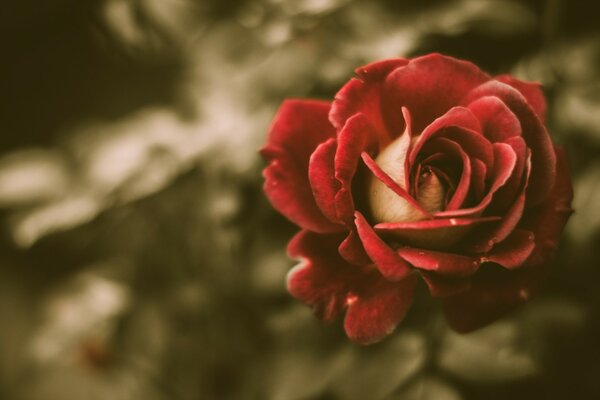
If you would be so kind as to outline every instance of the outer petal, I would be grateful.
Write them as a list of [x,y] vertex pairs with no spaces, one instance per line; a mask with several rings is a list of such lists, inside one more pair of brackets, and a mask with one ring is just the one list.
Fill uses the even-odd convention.
[[469,276],[476,272],[480,264],[480,260],[476,258],[462,255],[408,247],[404,247],[397,250],[399,255],[404,259],[417,268],[423,269],[429,271],[434,271],[439,274],[444,276],[461,277]]
[[301,259],[301,263],[288,273],[288,290],[292,295],[313,308],[319,318],[329,321],[347,309],[344,325],[349,338],[361,344],[369,344],[380,340],[389,334],[404,317],[412,302],[417,277],[413,274],[398,282],[390,282],[384,279],[378,271],[372,268],[363,268],[349,264],[340,257],[337,248],[343,239],[342,235],[322,235],[303,230],[294,237],[288,246],[288,253],[292,257]]
[[529,299],[538,290],[546,272],[542,269],[533,269],[529,268],[512,271],[488,265],[492,268],[481,268],[473,278],[470,289],[456,295],[445,298],[443,304],[446,317],[451,327],[456,331],[466,333],[474,330],[493,322],[504,315],[518,305]]
[[[447,319],[452,327],[459,332],[468,332],[492,322],[506,313],[516,306],[529,299],[536,293],[547,274],[549,260],[558,243],[558,239],[572,211],[570,206],[573,195],[572,187],[565,156],[561,149],[557,149],[557,177],[553,188],[546,202],[531,212],[525,218],[520,226],[531,231],[535,236],[535,248],[525,263],[520,269],[512,271],[497,269],[481,270],[475,277],[469,290],[455,296],[450,297],[444,301],[444,307]],[[515,239],[515,243],[521,242]]]
[[[329,118],[334,127],[339,131],[350,117],[357,113],[362,112],[368,117],[377,134],[380,143],[384,144],[389,142],[391,137],[382,116],[381,108],[383,105],[381,99],[382,84],[389,72],[408,63],[408,60],[402,59],[393,59],[369,64],[356,70],[360,78],[352,78],[336,95],[330,111]],[[395,134],[401,133],[401,130]]]
[[362,113],[358,113],[349,118],[339,134],[336,140],[332,138],[318,146],[311,157],[309,167],[309,178],[316,202],[323,213],[328,219],[335,222],[344,223],[349,227],[353,226],[355,208],[352,193],[352,182],[361,158],[361,153],[365,151],[373,151],[376,147],[375,135],[367,117]]
[[428,287],[430,295],[435,298],[444,298],[464,292],[470,289],[471,285],[471,279],[467,278],[456,278],[440,275],[435,272],[421,270],[421,277]]
[[265,178],[264,189],[265,193],[275,208],[290,220],[303,228],[319,232],[331,232],[339,230],[340,226],[333,223],[324,216],[314,200],[308,177],[308,165],[310,157],[319,144],[324,142],[335,135],[334,129],[328,121],[327,116],[330,107],[327,103],[319,101],[289,100],[282,104],[270,131],[267,145],[260,152],[269,163],[263,172]]
[[338,136],[338,145],[334,161],[334,173],[335,177],[339,183],[340,188],[334,200],[338,219],[349,225],[353,225],[354,211],[354,201],[352,197],[352,182],[356,173],[358,165],[361,159],[361,152],[375,150],[377,145],[373,139],[376,137],[368,118],[363,113],[358,113],[348,119]]
[[494,79],[509,85],[518,90],[526,99],[542,122],[545,122],[546,104],[544,95],[541,89],[541,83],[522,81],[508,75],[501,75],[494,78]]
[[535,250],[526,263],[530,265],[539,265],[548,262],[557,246],[564,227],[573,211],[571,207],[571,203],[573,198],[573,190],[566,156],[562,148],[556,148],[557,162],[557,175],[554,187],[545,203],[533,210],[529,210],[520,225],[522,228],[530,230],[535,236]]
[[368,82],[382,82],[387,76],[391,72],[395,69],[405,65],[410,61],[403,58],[393,58],[385,60],[373,62],[361,67],[357,68],[355,72],[363,81]]
[[533,206],[538,205],[547,198],[553,186],[556,169],[556,158],[550,137],[537,115],[525,98],[519,91],[506,84],[494,80],[483,84],[470,92],[463,100],[463,104],[469,104],[479,98],[486,96],[495,96],[501,99],[517,117],[521,124],[523,137],[532,152],[532,169],[530,183],[527,193],[527,206]]
[[404,318],[412,303],[417,280],[417,276],[412,274],[399,282],[389,282],[374,275],[369,285],[364,284],[354,297],[349,297],[349,306],[344,323],[345,330],[349,338],[361,344],[370,344],[378,341],[389,335]]
[[372,261],[369,256],[366,252],[359,236],[355,229],[352,229],[346,238],[342,242],[338,248],[338,251],[342,258],[343,258],[348,262],[355,265],[359,266],[363,266],[372,264]]
[[508,138],[514,136],[521,136],[522,131],[520,122],[516,116],[498,97],[492,96],[484,96],[469,104],[468,108],[476,115],[480,122],[483,134],[492,142],[497,142],[504,141]]
[[506,239],[494,247],[493,251],[487,256],[482,258],[482,262],[494,262],[508,269],[514,269],[522,266],[531,254],[535,247],[534,236],[531,232],[520,229],[517,229]]
[[405,66],[394,70],[386,79],[384,92],[386,104],[390,104],[386,115],[397,113],[405,105],[410,111],[413,118],[413,128],[414,132],[420,132],[435,119],[442,115],[452,107],[458,104],[465,94],[477,86],[489,80],[489,76],[484,73],[474,64],[438,54],[431,54],[413,59]]
[[311,307],[319,318],[330,322],[346,308],[349,291],[355,286],[360,274],[360,270],[341,259],[337,251],[338,246],[341,239],[341,235],[320,235],[306,231],[301,231],[288,243],[288,253],[291,258],[300,258],[301,262],[287,274],[287,286],[290,294]]

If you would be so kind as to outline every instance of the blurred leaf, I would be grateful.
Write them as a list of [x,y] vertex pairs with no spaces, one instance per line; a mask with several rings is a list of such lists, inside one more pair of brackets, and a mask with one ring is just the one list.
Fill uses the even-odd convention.
[[597,82],[600,78],[600,71],[598,68],[600,64],[600,36],[597,32],[590,35],[581,37],[574,40],[565,40],[564,43],[560,43],[556,50],[556,62],[558,63],[561,74],[569,81],[584,86],[592,82]]
[[543,298],[537,299],[519,312],[519,319],[524,329],[526,338],[524,344],[530,353],[534,355],[541,366],[546,367],[543,363],[560,356],[561,352],[569,353],[574,346],[569,340],[577,341],[584,334],[585,322],[589,315],[589,307],[575,302],[566,298],[554,297],[556,298]]
[[269,399],[280,399],[285,400],[304,399],[314,397],[323,392],[330,383],[334,376],[340,373],[348,362],[350,355],[347,349],[341,348],[337,345],[325,346],[326,341],[325,328],[314,316],[308,308],[300,304],[293,305],[277,313],[272,313],[266,321],[267,328],[276,340],[273,357],[267,365],[265,371],[267,376],[266,389]]
[[183,45],[189,39],[190,31],[193,31],[198,20],[197,6],[193,0],[142,0],[138,1],[124,0],[104,0],[102,4],[102,19],[108,30],[114,37],[117,43],[133,54],[153,55],[157,53],[165,56],[176,45]]
[[514,321],[502,320],[470,334],[459,334],[448,330],[441,344],[438,362],[441,369],[450,374],[467,381],[480,382],[503,382],[526,378],[537,374],[538,369],[529,350],[521,344],[518,326]]
[[0,158],[0,207],[21,207],[53,199],[62,195],[67,189],[71,179],[71,175],[65,161],[58,152],[45,150],[32,149],[14,152]]
[[455,3],[448,4],[438,15],[434,14],[433,25],[444,34],[459,34],[469,30],[473,30],[495,35],[517,35],[534,29],[537,21],[534,12],[526,6],[517,2],[498,0],[463,0]]
[[103,277],[91,272],[85,272],[72,278],[50,294],[43,306],[40,324],[31,340],[30,353],[33,361],[43,365],[48,363],[58,365],[72,361],[78,354],[81,343],[91,338],[95,340],[104,340],[112,331],[115,327],[116,318],[124,313],[129,306],[129,292],[127,287],[120,283]]
[[13,154],[5,158],[7,166],[0,170],[0,184],[11,185],[5,196],[5,202],[15,201],[32,203],[30,208],[19,210],[12,215],[11,224],[15,241],[19,246],[28,247],[44,236],[55,232],[68,230],[89,222],[105,209],[115,205],[119,205],[146,197],[164,188],[178,176],[193,167],[200,154],[215,145],[219,137],[203,135],[194,122],[184,122],[172,111],[164,109],[147,109],[112,123],[87,125],[75,131],[66,148],[70,156],[76,160],[72,173],[66,174],[66,166],[51,152],[40,154],[32,151]]
[[549,331],[572,330],[579,328],[582,326],[587,316],[587,312],[585,307],[566,298],[540,298],[530,303],[521,311],[520,316],[527,325],[527,329],[535,327]]
[[593,143],[600,144],[600,80],[597,80],[595,85],[594,81],[586,83],[584,87],[570,87],[563,91],[557,101],[556,107],[557,111],[556,116],[561,127],[566,130],[573,130],[583,135]]
[[274,400],[300,400],[315,397],[324,392],[334,376],[338,375],[348,363],[351,356],[348,350],[325,354],[305,349],[292,349],[281,354],[272,366],[272,372],[269,378],[271,382],[268,398]]
[[353,345],[350,352],[351,357],[348,361],[343,373],[334,379],[332,390],[341,398],[347,400],[360,400],[367,399],[374,400],[383,399],[417,373],[424,365],[426,356],[424,338],[418,334],[413,332],[399,332],[378,345],[365,348],[360,348]]
[[91,221],[101,210],[102,206],[99,200],[87,194],[71,193],[67,192],[67,197],[32,208],[26,211],[18,212],[12,216],[11,221],[12,233],[15,243],[22,247],[26,247],[30,246],[42,237],[54,232],[66,231],[87,222]]
[[287,12],[291,14],[298,14],[302,13],[311,14],[323,14],[334,10],[341,7],[351,0],[299,0],[297,1],[286,1],[282,2],[282,5]]
[[20,398],[26,400],[48,400],[52,399],[71,400],[79,400],[83,399],[90,400],[126,400],[137,399],[154,400],[169,399],[160,390],[153,377],[131,367],[118,369],[106,374],[98,374],[92,373],[88,370],[71,366],[59,366],[53,369],[45,371],[45,373],[28,378],[28,383],[22,389]]
[[572,216],[566,229],[570,237],[578,246],[585,246],[594,243],[592,242],[600,231],[600,214],[597,208],[600,203],[600,163],[596,162],[589,167],[575,182],[575,191],[576,195],[573,202],[573,207],[576,211]]
[[[184,123],[178,116],[168,109],[147,109],[110,124],[90,124],[78,131],[71,141],[72,152],[81,160],[83,177],[92,190],[105,195],[118,190],[124,191],[129,194],[124,196],[124,201],[128,201],[148,195],[164,187],[180,169],[186,168],[191,160],[203,149],[206,143],[194,130],[194,125]],[[154,168],[145,169],[157,162],[161,164],[164,171]],[[139,184],[139,192],[134,188]]]
[[441,379],[429,376],[420,378],[406,388],[391,396],[386,400],[460,400],[463,398],[457,390]]
[[259,257],[255,262],[252,271],[251,282],[256,289],[261,293],[277,294],[285,292],[286,277],[288,269],[286,268],[290,263],[289,259],[280,248],[275,251],[263,250],[264,254]]

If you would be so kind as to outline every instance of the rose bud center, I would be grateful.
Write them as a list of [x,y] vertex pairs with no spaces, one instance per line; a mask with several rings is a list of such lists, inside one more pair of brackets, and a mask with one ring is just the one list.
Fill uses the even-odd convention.
[[[414,188],[407,188],[407,178],[405,168],[405,162],[410,142],[410,136],[404,133],[381,151],[374,161],[395,182],[403,189],[412,195],[415,200],[426,210],[430,213],[442,210],[446,196],[446,189],[433,169],[426,166],[419,169],[414,180]],[[404,198],[396,193],[375,176],[371,174],[368,184],[368,197],[371,214],[374,222],[407,222],[425,219],[426,215]],[[416,136],[413,140],[417,140]]]
[[[431,218],[431,214],[445,210],[454,193],[457,180],[461,173],[460,161],[447,154],[437,152],[429,155],[425,151],[422,157],[417,157],[415,164],[408,167],[406,161],[410,146],[411,136],[405,132],[381,151],[374,161],[405,193],[402,197],[373,174],[371,174],[367,183],[369,212],[376,228],[395,224],[400,229],[384,229],[381,233],[393,247],[409,244],[421,248],[444,250],[453,247],[471,230],[471,226],[456,226],[444,227],[440,225],[436,227],[437,222],[430,224],[430,229],[419,229],[414,223],[409,229],[407,223],[416,222]],[[419,136],[412,138],[413,143],[419,140]],[[454,219],[448,220],[453,225]]]

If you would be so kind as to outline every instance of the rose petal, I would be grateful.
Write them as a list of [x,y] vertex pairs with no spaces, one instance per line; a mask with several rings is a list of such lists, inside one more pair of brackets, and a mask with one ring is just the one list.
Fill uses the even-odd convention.
[[338,144],[334,162],[335,168],[335,178],[338,180],[340,188],[332,203],[335,204],[338,219],[344,221],[349,225],[353,225],[354,211],[354,202],[352,196],[352,181],[356,172],[362,151],[372,151],[377,144],[371,139],[376,137],[367,117],[363,113],[358,113],[349,118],[344,126],[338,136]]
[[520,269],[511,271],[507,270],[482,268],[475,277],[469,290],[455,296],[450,297],[444,301],[444,309],[447,319],[452,327],[459,332],[469,332],[494,321],[515,307],[535,295],[548,272],[548,262],[558,243],[558,239],[572,211],[570,204],[573,196],[572,186],[564,152],[557,148],[557,177],[549,197],[543,204],[528,212],[520,226],[534,234],[535,248]]
[[408,129],[405,133],[398,137],[377,154],[376,163],[379,167],[382,170],[400,186],[405,190],[407,187],[408,180],[406,176],[406,160],[409,149],[410,151],[412,138],[408,133]]
[[355,296],[349,298],[349,307],[344,322],[345,330],[349,338],[363,345],[374,343],[389,335],[404,318],[413,301],[417,279],[416,275],[412,274],[399,282],[389,282],[381,278],[362,286]]
[[490,79],[485,73],[471,63],[438,54],[431,54],[413,59],[405,66],[396,69],[387,76],[384,86],[384,102],[387,106],[384,111],[387,118],[393,119],[392,115],[405,106],[411,111],[413,119],[413,128],[415,132],[420,132],[434,120],[459,103],[466,93]]
[[321,235],[306,231],[301,231],[288,243],[288,253],[291,258],[300,258],[302,262],[289,271],[287,278],[287,287],[290,294],[304,303],[312,307],[317,317],[326,321],[331,321],[345,309],[349,292],[360,278],[360,269],[345,262],[338,254],[337,248],[341,239],[340,235]]
[[520,226],[534,234],[535,248],[522,266],[515,271],[482,268],[471,285],[471,289],[460,294],[446,299],[444,303],[444,310],[449,323],[458,332],[468,332],[494,321],[521,303],[528,300],[535,295],[547,275],[550,257],[558,243],[558,239],[572,211],[571,206],[573,191],[564,152],[557,148],[557,175],[554,187],[547,200],[535,209],[527,212]]
[[355,222],[358,234],[364,246],[366,252],[384,277],[391,281],[398,281],[405,278],[411,271],[410,266],[389,247],[375,232],[360,212],[355,212]]
[[352,264],[362,266],[371,264],[372,262],[365,250],[360,238],[355,230],[356,229],[352,229],[346,238],[342,242],[338,248],[339,254],[348,262]]
[[402,258],[415,267],[429,271],[434,271],[442,276],[463,277],[469,276],[473,274],[478,270],[480,263],[477,258],[456,254],[416,248],[410,247],[403,247],[396,250]]
[[[444,207],[445,191],[440,179],[433,170],[426,176],[421,178],[418,183],[416,189],[415,187],[417,201],[421,205],[430,213],[438,211]],[[416,173],[420,175],[420,172]]]
[[464,128],[479,138],[471,139],[477,143],[475,147],[477,152],[487,152],[489,157],[481,156],[479,158],[487,159],[492,157],[491,144],[480,143],[486,139],[477,133],[481,128],[479,122],[473,113],[465,107],[454,107],[446,113],[438,118],[428,125],[419,137],[409,154],[409,165],[412,166],[419,155],[422,148],[425,144],[435,136],[447,132],[443,129],[453,127]]
[[[463,150],[460,145],[455,142],[444,137],[434,139],[426,145],[426,150],[435,153],[451,154],[461,159],[462,169],[461,176],[456,186],[455,191],[445,209],[449,211],[458,209],[462,205],[466,198],[470,188],[471,172],[471,163],[469,157]],[[456,166],[460,164],[455,161]]]
[[355,69],[355,73],[365,82],[380,82],[385,79],[387,75],[395,69],[405,65],[410,61],[408,59],[400,58],[393,58],[381,61],[377,61]]
[[481,125],[483,134],[492,142],[503,142],[507,139],[514,136],[520,136],[522,132],[520,122],[514,113],[498,97],[492,96],[484,96],[469,104],[468,107],[478,119]]
[[489,217],[467,218],[432,219],[419,221],[387,223],[381,223],[374,226],[375,231],[387,238],[392,238],[397,240],[401,243],[407,243],[415,246],[436,249],[446,249],[451,248],[465,236],[470,230],[479,225],[499,220],[500,217],[493,216]]
[[533,233],[520,229],[516,229],[503,241],[494,247],[493,251],[488,255],[481,259],[482,262],[494,262],[508,269],[514,269],[523,265],[534,249],[535,245]]
[[490,189],[480,203],[475,206],[451,211],[443,211],[433,214],[437,217],[464,217],[469,216],[471,217],[480,215],[490,203],[494,195],[508,180],[512,174],[517,162],[516,154],[510,145],[503,143],[493,143],[495,160],[492,172],[493,180]]
[[[456,184],[453,179],[450,178],[450,176],[439,168],[433,165],[426,165],[439,179],[440,177],[443,182],[445,190],[445,195],[443,200],[443,204],[448,203],[450,196],[456,188]],[[427,158],[430,159],[430,157]],[[442,209],[443,208],[437,208]]]
[[409,111],[406,107],[402,107],[401,111],[406,125],[404,134],[408,143],[407,142],[404,158],[404,167],[402,170],[402,174],[404,177],[404,183],[402,186],[402,181],[398,181],[403,188],[408,188],[410,184],[409,182],[410,178],[409,174],[406,173],[406,171],[410,171],[410,160],[408,156],[412,150],[416,140],[413,133],[412,126],[412,118]]
[[509,85],[516,89],[524,96],[528,103],[533,109],[543,123],[545,120],[546,106],[545,97],[541,89],[542,84],[535,82],[528,82],[522,81],[508,75],[495,76],[494,79]]
[[493,248],[495,244],[503,241],[511,234],[522,218],[525,207],[525,200],[526,190],[528,183],[530,167],[530,160],[527,161],[526,175],[521,184],[520,193],[508,210],[503,213],[502,219],[497,226],[492,229],[477,233],[472,244],[467,246],[472,251],[476,253],[487,253]]
[[349,338],[361,344],[369,344],[380,340],[390,333],[403,318],[411,305],[416,284],[416,276],[412,274],[398,282],[388,282],[376,270],[357,267],[346,263],[339,255],[336,250],[341,240],[341,235],[322,235],[303,230],[294,237],[287,247],[290,257],[299,258],[303,261],[288,273],[288,290],[292,295],[313,308],[316,315],[323,320],[330,321],[347,308],[344,325]]
[[[361,112],[366,115],[371,123],[382,146],[390,141],[394,137],[393,132],[388,131],[382,116],[381,106],[382,107],[381,97],[382,85],[388,73],[394,69],[405,65],[409,61],[404,59],[393,59],[381,62],[373,63],[357,69],[360,78],[352,78],[336,95],[330,111],[329,118],[332,124],[338,131],[342,129],[348,119],[355,114]],[[404,128],[395,131],[396,135],[402,132]]]
[[463,100],[463,104],[469,104],[479,98],[486,96],[495,96],[501,99],[512,111],[517,117],[521,124],[523,137],[532,152],[532,169],[530,183],[527,193],[527,207],[534,206],[546,199],[552,189],[556,170],[556,158],[550,136],[531,106],[519,91],[506,84],[494,80],[483,84],[470,92]]
[[481,201],[485,191],[485,187],[486,183],[485,180],[487,173],[487,168],[484,162],[478,159],[472,159],[471,162],[472,166],[471,183],[473,199],[473,204]]
[[260,151],[269,164],[262,173],[265,179],[264,188],[265,193],[273,205],[278,211],[300,227],[318,232],[333,232],[339,230],[340,226],[328,220],[322,213],[315,201],[308,179],[308,164],[310,156],[319,145],[335,135],[335,131],[327,119],[329,104],[320,101],[298,100],[287,100],[281,106],[270,131],[267,145]]
[[361,156],[365,164],[373,174],[376,179],[372,179],[369,191],[370,206],[376,220],[414,220],[426,218],[430,216],[429,212],[425,209],[396,182],[384,171],[383,171],[367,153],[362,153]]
[[556,147],[557,165],[557,177],[553,188],[548,198],[544,203],[527,213],[520,225],[524,229],[530,230],[535,236],[536,247],[533,253],[527,262],[528,265],[540,265],[548,262],[552,255],[558,245],[559,239],[565,225],[573,211],[571,207],[571,203],[573,198],[573,190],[566,156],[562,148]]
[[[495,213],[504,213],[508,206],[514,202],[516,197],[520,194],[525,184],[528,184],[531,171],[531,154],[524,141],[521,137],[511,137],[504,142],[512,147],[516,155],[516,164],[512,174],[507,181],[494,195],[494,197],[489,207],[489,211]],[[524,178],[524,173],[527,176]]]
[[368,119],[364,114],[358,113],[349,118],[338,136],[338,150],[335,155],[335,177],[343,184],[348,184],[352,179],[356,170],[361,153],[365,151],[373,150],[373,146],[369,146],[369,142],[373,135],[373,131]]
[[421,277],[428,287],[430,295],[435,298],[443,298],[464,292],[471,287],[471,283],[470,279],[456,278],[438,275],[438,273],[421,270]]
[[494,268],[482,268],[472,279],[470,290],[445,298],[443,302],[444,313],[451,327],[458,332],[465,333],[472,331],[493,322],[513,309],[518,305],[531,298],[539,288],[545,274],[544,269],[526,268],[511,271],[500,267]]
[[473,244],[466,246],[467,249],[474,253],[484,253],[488,252],[493,248],[495,244],[502,241],[511,234],[519,222],[523,214],[525,202],[525,193],[524,190],[513,205],[503,217],[501,222],[497,226],[492,229],[487,229],[482,232],[479,231],[475,233],[476,238]]
[[494,157],[494,153],[492,143],[480,133],[466,128],[458,127],[453,127],[445,130],[443,134],[444,138],[451,140],[459,144],[464,151],[472,158],[477,158],[483,161],[486,165],[491,167]]
[[335,204],[335,196],[339,189],[340,185],[334,175],[334,158],[337,146],[336,140],[332,138],[319,145],[310,158],[308,172],[310,185],[317,205],[325,216],[330,220],[334,222],[341,222],[338,216]]

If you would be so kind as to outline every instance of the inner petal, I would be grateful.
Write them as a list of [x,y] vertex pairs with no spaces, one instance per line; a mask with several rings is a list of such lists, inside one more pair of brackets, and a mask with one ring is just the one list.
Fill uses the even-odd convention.
[[445,193],[446,191],[442,182],[432,168],[426,167],[419,173],[418,182],[416,186],[416,200],[430,213],[441,211],[444,205]]
[[[409,199],[399,195],[389,187],[376,173],[369,177],[368,188],[368,197],[371,214],[374,221],[381,222],[417,221],[430,217],[430,213],[441,210],[440,205],[443,201],[444,195],[443,186],[437,177],[430,177],[421,181],[420,197],[408,195]],[[412,141],[409,133],[405,132],[382,150],[374,161],[377,167],[392,180],[404,191],[408,192],[407,188],[406,165],[405,160]]]
[[[426,169],[430,169],[438,172],[443,179],[446,186],[446,190],[442,190],[443,201],[438,210],[451,210],[459,208],[463,205],[471,189],[471,161],[468,156],[458,143],[443,137],[439,137],[428,142],[422,149],[422,153],[421,157],[417,158],[417,174],[413,177],[420,180],[419,171]],[[422,157],[422,162],[418,159]]]

